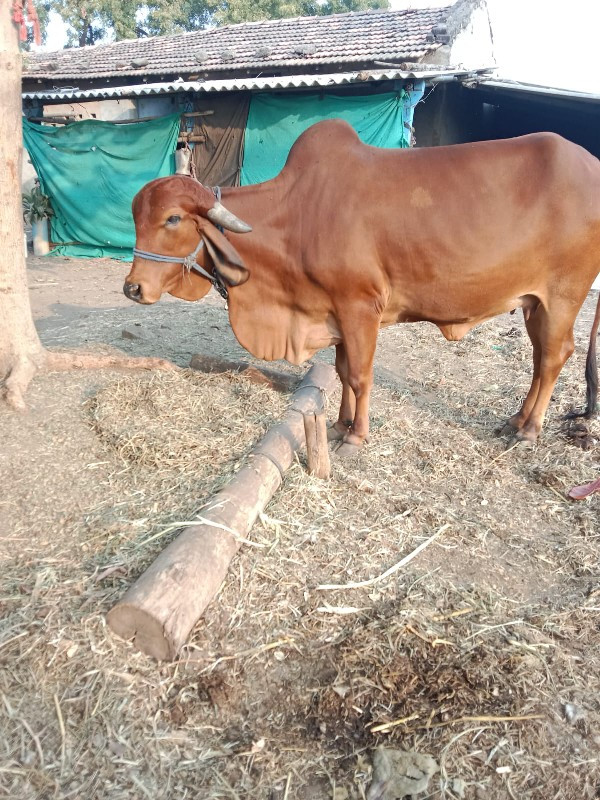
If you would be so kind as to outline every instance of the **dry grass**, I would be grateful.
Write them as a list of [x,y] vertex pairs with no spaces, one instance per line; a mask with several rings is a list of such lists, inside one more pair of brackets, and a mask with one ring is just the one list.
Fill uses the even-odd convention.
[[[104,614],[172,533],[171,522],[187,519],[237,466],[242,455],[282,408],[282,399],[241,380],[188,375],[119,378],[89,398],[84,411],[94,463],[105,460],[89,502],[62,525],[63,538],[42,553],[27,545],[6,566],[0,586],[3,619],[0,684],[2,725],[0,793],[19,798],[252,798],[268,800],[365,798],[369,779],[369,750],[380,742],[433,754],[442,768],[431,784],[429,798],[588,800],[600,790],[599,495],[577,504],[565,499],[566,490],[598,474],[598,445],[584,453],[561,434],[559,415],[581,392],[582,358],[565,369],[542,442],[533,450],[511,449],[492,430],[514,410],[529,378],[530,350],[516,323],[503,319],[481,328],[453,348],[426,326],[404,326],[383,332],[373,409],[371,445],[352,460],[335,462],[331,481],[317,482],[297,462],[251,536],[265,548],[243,548],[220,592],[176,664],[155,665],[107,632]],[[402,569],[365,587],[324,590],[322,584],[347,584],[377,577],[441,529],[439,536]]]

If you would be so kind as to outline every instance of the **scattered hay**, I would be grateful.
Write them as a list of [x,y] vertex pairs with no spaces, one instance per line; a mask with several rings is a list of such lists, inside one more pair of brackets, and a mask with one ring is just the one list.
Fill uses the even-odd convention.
[[[213,376],[187,372],[132,375],[48,376],[32,389],[32,413],[23,421],[7,415],[0,420],[18,455],[18,437],[25,439],[39,400],[39,417],[30,434],[53,448],[55,467],[50,471],[42,456],[15,471],[3,501],[9,511],[18,507],[20,514],[9,514],[15,555],[11,561],[5,553],[0,589],[0,606],[3,618],[0,637],[0,715],[4,736],[0,738],[0,795],[25,799],[51,796],[128,798],[147,795],[145,765],[156,764],[154,797],[169,797],[171,736],[146,715],[167,694],[150,688],[162,682],[161,670],[130,653],[126,646],[107,635],[103,616],[122,591],[121,582],[140,573],[177,528],[176,520],[188,520],[236,469],[247,452],[286,408],[286,398],[237,376]],[[137,659],[144,675],[142,695],[138,695],[130,667]],[[80,412],[81,385],[87,379],[91,395]],[[44,380],[49,386],[48,396],[60,398],[55,408],[43,396]],[[146,746],[150,729],[156,734],[151,755]],[[130,747],[136,747],[141,759],[135,768]],[[186,770],[191,790],[195,769]],[[39,439],[38,429],[45,429],[45,439]],[[135,718],[145,721],[138,731]]]
[[[142,518],[146,536],[139,542],[139,529],[133,538],[134,548],[144,560],[167,544],[174,531],[191,519],[202,506],[237,470],[246,454],[283,412],[286,402],[283,396],[236,375],[206,375],[189,370],[176,373],[162,373],[122,378],[103,389],[86,403],[96,435],[120,465],[113,475],[116,490],[126,474],[130,480],[133,494],[139,494],[140,503],[147,507],[152,502],[152,516]],[[88,520],[88,524],[114,527],[114,509],[104,502]],[[132,568],[139,569],[137,557]]]
[[[372,441],[355,459],[335,462],[330,481],[317,481],[296,463],[251,536],[265,547],[243,549],[178,663],[155,665],[107,632],[103,615],[172,533],[172,524],[187,519],[237,466],[242,456],[281,410],[286,400],[237,378],[194,375],[127,376],[94,395],[86,407],[86,465],[106,462],[87,473],[97,482],[79,509],[58,498],[61,516],[45,540],[30,532],[45,529],[51,510],[36,504],[36,518],[27,517],[19,557],[7,561],[0,582],[4,630],[0,639],[1,789],[9,797],[182,798],[277,800],[365,800],[370,777],[369,750],[380,745],[431,754],[441,767],[428,788],[430,798],[478,800],[593,800],[600,786],[600,691],[598,494],[576,504],[565,498],[570,487],[598,475],[598,445],[582,452],[561,435],[560,414],[582,397],[582,357],[569,363],[561,378],[542,441],[534,450],[510,449],[492,433],[516,408],[530,378],[531,348],[512,318],[500,318],[453,347],[427,326],[394,327],[382,333],[372,411]],[[442,533],[403,568],[368,586],[347,587],[381,575],[443,527]],[[27,506],[13,486],[6,500]],[[341,584],[344,589],[322,591],[321,584]]]
[[158,373],[119,380],[102,390],[88,402],[95,429],[100,437],[125,463],[196,476],[220,472],[222,468],[244,455],[286,406],[283,398],[271,391],[234,375],[214,376],[188,370],[175,373]]

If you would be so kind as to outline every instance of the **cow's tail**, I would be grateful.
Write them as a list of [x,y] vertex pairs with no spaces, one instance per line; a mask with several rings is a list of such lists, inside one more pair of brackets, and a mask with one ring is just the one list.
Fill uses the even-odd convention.
[[596,349],[598,331],[600,324],[600,293],[594,319],[592,326],[586,362],[585,376],[586,380],[586,408],[579,416],[590,419],[595,416],[597,411],[598,391],[598,371]]

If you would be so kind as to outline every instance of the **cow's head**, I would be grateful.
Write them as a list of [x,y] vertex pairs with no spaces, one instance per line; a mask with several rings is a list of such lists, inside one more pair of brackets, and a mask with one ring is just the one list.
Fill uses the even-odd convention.
[[[238,233],[248,232],[252,228],[226,209],[215,197],[212,191],[193,179],[185,176],[172,176],[152,181],[144,186],[134,198],[132,208],[136,231],[136,250],[147,253],[148,257],[136,254],[123,288],[125,295],[138,303],[153,304],[165,292],[186,300],[196,300],[204,296],[211,287],[210,281],[185,267],[181,260],[197,250],[196,262],[208,273],[215,274],[215,269],[226,285],[235,286],[247,281],[248,272],[234,247],[217,226]],[[165,259],[152,260],[151,255],[165,256]]]

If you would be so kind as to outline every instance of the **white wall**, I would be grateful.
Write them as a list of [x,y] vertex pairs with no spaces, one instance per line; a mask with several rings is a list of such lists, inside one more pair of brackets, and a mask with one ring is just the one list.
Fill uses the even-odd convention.
[[600,28],[600,0],[570,0],[566,3],[555,0],[487,0],[490,13],[494,42],[494,49],[500,76],[531,83],[588,92],[600,92],[600,62],[598,58],[598,32]]
[[[598,55],[598,34],[600,30],[600,0],[537,0],[486,0],[492,32],[494,57],[498,65],[498,75],[506,78],[560,88],[600,93],[600,59]],[[465,65],[470,66],[480,53],[482,45],[477,39],[479,35],[461,35],[462,40],[456,43],[456,54]],[[420,8],[453,5],[456,0],[390,0],[391,8]],[[485,39],[484,27],[477,23],[477,29]],[[474,22],[479,12],[473,15]]]
[[123,99],[110,99],[99,101],[84,100],[71,103],[57,104],[44,104],[43,116],[76,115],[76,119],[88,119],[93,118],[108,121],[125,120],[129,119],[134,120],[138,117],[136,102],[128,98]]
[[449,64],[453,66],[463,65],[468,68],[487,67],[496,65],[489,11],[486,3],[483,4],[474,10],[467,25],[455,38],[451,46],[449,56]]
[[43,108],[44,116],[76,115],[77,120],[92,118],[105,121],[134,120],[140,118],[164,116],[176,112],[179,107],[177,98],[173,95],[165,96],[112,99],[106,99],[97,101],[85,100],[60,104],[45,104]]

